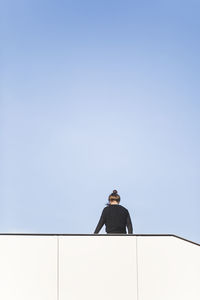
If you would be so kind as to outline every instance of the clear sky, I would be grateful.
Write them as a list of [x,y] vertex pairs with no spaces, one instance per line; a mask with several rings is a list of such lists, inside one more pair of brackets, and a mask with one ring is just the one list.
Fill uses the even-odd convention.
[[128,208],[132,218],[135,233],[173,233],[200,243],[200,230],[200,59],[200,2],[196,0],[144,0],[140,1],[132,0],[58,0],[8,0],[0,2],[1,31],[0,74],[1,85],[0,120],[0,232],[55,233],[93,233],[96,224],[112,190],[117,189],[121,197],[121,204]]

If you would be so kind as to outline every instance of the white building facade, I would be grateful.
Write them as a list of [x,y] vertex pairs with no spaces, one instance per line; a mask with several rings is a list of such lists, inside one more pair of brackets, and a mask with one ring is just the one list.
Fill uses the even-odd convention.
[[102,300],[123,300],[127,299],[136,300],[200,300],[200,249],[199,245],[172,235],[35,235],[5,234],[0,236],[0,299],[5,300]]

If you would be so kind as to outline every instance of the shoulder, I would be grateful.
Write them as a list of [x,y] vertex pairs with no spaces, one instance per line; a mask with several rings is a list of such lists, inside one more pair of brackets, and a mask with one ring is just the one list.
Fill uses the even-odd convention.
[[109,207],[107,205],[105,208],[104,206],[103,213],[106,213],[108,211]]
[[127,213],[128,213],[128,208],[127,210],[124,206],[120,205],[119,205],[121,209],[122,210]]

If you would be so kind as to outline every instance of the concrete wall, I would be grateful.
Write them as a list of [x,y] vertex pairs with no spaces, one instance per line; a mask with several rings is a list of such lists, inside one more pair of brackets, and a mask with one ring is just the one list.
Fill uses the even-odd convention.
[[5,300],[57,300],[57,237],[46,236],[38,237],[40,236],[0,236],[0,299]]
[[103,236],[97,236],[95,237],[61,237],[59,242],[60,264],[60,300],[68,299],[73,300],[81,299],[94,300],[98,300],[102,299],[109,300],[113,299],[117,300],[128,299],[137,300],[137,283],[136,260],[136,237],[129,237],[131,238],[115,236],[111,237]]
[[174,237],[137,237],[138,261],[138,272],[139,300],[146,300],[150,299],[157,300],[200,300],[200,247],[191,243],[182,240]]
[[199,246],[171,236],[92,236],[40,236],[0,235],[0,299],[7,300],[92,300],[120,300],[124,299],[141,300],[200,300],[200,250]]

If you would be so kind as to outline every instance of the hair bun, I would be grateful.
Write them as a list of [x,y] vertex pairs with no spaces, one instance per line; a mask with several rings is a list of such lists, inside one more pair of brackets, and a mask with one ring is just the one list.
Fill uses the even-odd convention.
[[109,202],[116,201],[119,203],[120,201],[120,196],[118,194],[117,190],[113,190],[112,194],[110,194],[108,198]]

